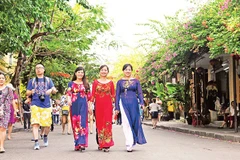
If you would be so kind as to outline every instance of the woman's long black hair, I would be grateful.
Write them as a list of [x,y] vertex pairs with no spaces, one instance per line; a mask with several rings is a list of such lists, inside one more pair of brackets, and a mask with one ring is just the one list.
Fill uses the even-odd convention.
[[106,65],[101,65],[99,69],[99,72],[102,68],[106,67],[109,73],[109,67]]
[[133,68],[131,64],[125,64],[122,69],[123,72],[129,65],[130,67],[133,72]]
[[85,71],[83,67],[80,66],[75,69],[74,74],[72,80],[73,81],[75,81],[77,78],[75,74],[77,72],[82,70],[84,73],[84,75],[82,79],[83,83],[84,86],[86,91],[89,89],[89,84],[87,82],[85,74]]
[[0,75],[3,75],[6,80],[6,77],[4,73],[2,72],[0,72]]

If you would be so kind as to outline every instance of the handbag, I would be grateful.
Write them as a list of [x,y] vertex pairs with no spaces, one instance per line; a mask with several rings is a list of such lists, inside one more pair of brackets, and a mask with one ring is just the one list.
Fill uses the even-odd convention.
[[69,111],[67,110],[62,110],[62,115],[68,115],[69,113]]

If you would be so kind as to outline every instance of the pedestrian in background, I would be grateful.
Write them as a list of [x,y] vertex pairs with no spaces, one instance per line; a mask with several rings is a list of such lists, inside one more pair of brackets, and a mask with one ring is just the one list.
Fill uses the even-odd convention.
[[31,116],[30,108],[31,100],[31,99],[28,95],[26,100],[22,102],[23,114],[24,128],[24,130],[30,130],[31,124],[31,120],[30,122]]
[[168,105],[167,110],[168,108],[169,119],[172,120],[174,119],[174,102],[171,100],[167,102],[167,107]]
[[55,101],[55,104],[54,102],[52,110],[53,116],[53,118],[54,124],[58,125],[59,121],[59,112],[60,114],[59,110],[60,112],[60,107],[58,103]]
[[[52,123],[51,121],[50,131],[54,131],[54,121],[53,110],[53,106],[55,103],[55,102],[51,97],[50,99],[50,103],[51,113]],[[43,138],[44,132],[44,128],[41,128],[41,133],[40,134],[41,138]]]
[[[89,133],[92,134],[93,132],[93,107],[94,107],[92,102],[91,104],[91,99],[89,102],[88,100],[88,117],[89,129]],[[88,83],[88,88],[86,92],[86,94],[89,96],[87,97],[92,97],[89,84]]]
[[[225,125],[229,123],[229,128],[232,129],[234,128],[233,123],[234,125],[234,119],[235,111],[234,106],[235,108],[236,104],[233,100],[230,105],[224,112],[224,120],[220,127],[217,128],[222,129],[223,129]],[[237,107],[237,112],[238,110],[238,105]]]
[[104,65],[100,66],[99,71],[100,78],[94,81],[92,87],[92,102],[95,102],[95,111],[96,127],[97,133],[96,137],[97,139],[98,149],[101,150],[103,149],[104,152],[109,152],[110,147],[114,145],[114,143],[112,137],[112,127],[113,103],[115,98],[115,94],[114,85],[112,81],[107,79],[107,76],[109,72],[109,69],[107,65]]
[[143,131],[140,117],[140,113],[139,108],[138,99],[141,106],[144,106],[142,89],[139,80],[136,79],[131,77],[132,72],[133,68],[131,64],[125,64],[123,67],[122,72],[123,70],[124,77],[117,82],[115,109],[117,115],[121,110],[123,131],[126,139],[126,144],[127,150],[128,152],[132,152],[134,147],[136,143],[141,144],[145,144],[146,140]]
[[91,135],[93,132],[93,130],[94,116],[93,112],[94,108],[94,104],[92,103],[87,104],[89,105],[89,108],[91,108],[92,112],[89,112],[88,117],[89,125],[89,129]]
[[[0,153],[4,153],[5,151],[4,147],[4,143],[6,135],[6,129],[8,126],[9,121],[10,119],[11,109],[11,105],[13,105],[14,107],[15,104],[13,100],[14,97],[12,89],[11,89],[5,85],[6,79],[5,75],[4,74],[0,72]],[[16,114],[15,112],[14,114]]]
[[161,121],[162,111],[162,109],[161,105],[162,107],[162,102],[159,97],[156,97],[156,102],[160,107],[159,108],[158,117],[158,121]]
[[145,120],[144,119],[144,110],[142,106],[140,106],[140,113],[141,121]]
[[117,125],[121,125],[122,123],[121,113],[120,111],[117,115]]
[[62,135],[65,135],[65,130],[67,124],[67,134],[70,135],[71,133],[71,127],[70,112],[70,105],[69,107],[67,100],[68,102],[67,97],[67,92],[65,92],[65,95],[61,96],[60,104],[61,108],[61,119],[62,131]]
[[44,135],[43,139],[44,141],[44,146],[47,147],[48,145],[48,136],[50,129],[51,124],[52,122],[52,118],[51,114],[52,110],[50,104],[50,94],[53,93],[53,94],[57,92],[57,91],[52,81],[49,77],[45,77],[44,75],[45,69],[43,65],[44,64],[37,64],[35,68],[36,76],[36,77],[31,79],[28,83],[27,88],[27,96],[32,96],[31,107],[31,122],[33,133],[35,143],[34,146],[34,150],[39,150],[40,146],[38,140],[38,131],[40,126],[43,128],[44,132],[43,131]]
[[71,82],[68,83],[68,88],[67,92],[68,96],[68,103],[70,107],[70,114],[75,145],[75,149],[76,151],[81,150],[79,151],[85,150],[86,147],[88,147],[88,100],[91,98],[87,92],[89,85],[87,84],[85,72],[83,67],[77,67],[75,71]]
[[150,111],[152,120],[152,126],[153,124],[152,129],[156,129],[157,124],[158,120],[158,115],[160,108],[160,106],[156,103],[156,99],[152,99],[152,103],[149,104]]

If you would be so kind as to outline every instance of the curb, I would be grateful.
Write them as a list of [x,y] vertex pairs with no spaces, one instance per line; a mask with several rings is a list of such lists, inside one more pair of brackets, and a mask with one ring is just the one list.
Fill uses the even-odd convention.
[[[240,143],[240,137],[238,136],[229,135],[218,133],[202,131],[197,130],[193,130],[182,128],[176,127],[172,127],[160,125],[157,125],[157,128],[161,128],[162,129],[174,131],[184,133],[195,135],[199,136],[212,138],[220,140],[235,142]],[[142,122],[142,124],[149,126],[152,126],[152,124],[150,124]]]

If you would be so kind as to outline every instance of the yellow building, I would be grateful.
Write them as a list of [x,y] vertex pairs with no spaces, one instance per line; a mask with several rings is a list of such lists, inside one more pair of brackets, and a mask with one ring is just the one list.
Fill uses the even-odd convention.
[[[0,72],[2,72],[8,75],[9,75],[13,74],[17,63],[17,60],[14,58],[12,53],[9,53],[3,57],[0,61]],[[10,81],[10,79],[6,80],[9,81]]]

